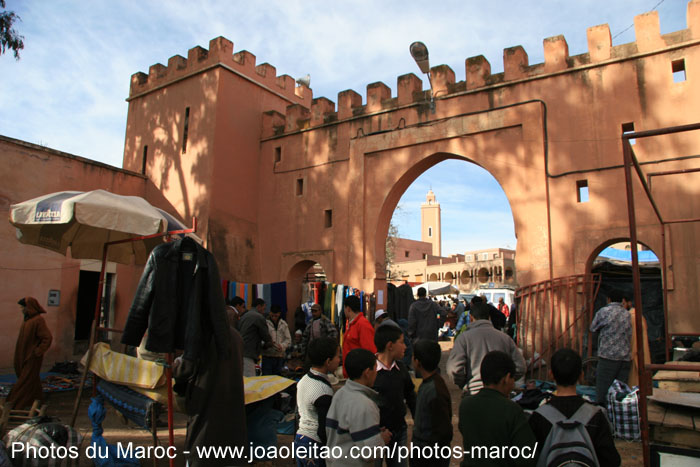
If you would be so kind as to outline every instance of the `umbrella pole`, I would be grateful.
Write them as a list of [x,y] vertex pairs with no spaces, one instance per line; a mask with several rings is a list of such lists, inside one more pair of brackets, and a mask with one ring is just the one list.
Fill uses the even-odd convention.
[[89,370],[93,354],[93,347],[96,339],[97,325],[100,317],[101,305],[106,268],[107,254],[109,243],[105,243],[103,249],[103,255],[96,303],[94,319],[91,328],[90,338],[85,367],[82,374],[77,396],[75,401],[71,418],[70,426],[74,427],[80,405],[82,394]]
[[[173,410],[173,398],[172,377],[173,353],[167,353],[166,380],[168,399],[168,413],[167,415],[168,425],[169,447],[174,446],[174,433]],[[174,467],[174,457],[169,457],[169,466]]]

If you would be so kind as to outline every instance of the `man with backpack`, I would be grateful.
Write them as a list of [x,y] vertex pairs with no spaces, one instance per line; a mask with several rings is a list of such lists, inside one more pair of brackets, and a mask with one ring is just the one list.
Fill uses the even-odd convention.
[[[564,465],[616,467],[620,465],[621,459],[615,447],[610,425],[604,410],[598,406],[587,402],[576,393],[576,384],[582,373],[582,359],[573,349],[564,348],[555,352],[551,359],[550,367],[558,388],[548,403],[540,407],[531,415],[529,422],[537,440],[539,449],[537,466],[557,466]],[[580,445],[572,448],[573,443]]]

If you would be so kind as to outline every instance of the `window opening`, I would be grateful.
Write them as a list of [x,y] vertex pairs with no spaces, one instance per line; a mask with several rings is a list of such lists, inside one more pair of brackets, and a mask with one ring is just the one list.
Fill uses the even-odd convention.
[[324,222],[325,228],[329,228],[332,227],[332,210],[325,210]]
[[144,145],[143,150],[142,164],[142,168],[141,172],[144,176],[146,173],[147,163],[148,149],[148,145]]
[[[633,133],[635,131],[634,124],[633,122],[622,123],[622,133],[625,134]],[[636,143],[636,139],[631,138],[633,139],[629,139],[630,144],[633,145]]]
[[275,147],[275,151],[274,160],[275,163],[281,162],[282,152],[281,147],[277,146],[279,147]]
[[189,117],[190,109],[189,107],[186,107],[185,112],[184,123],[183,134],[182,153],[184,154],[186,153],[188,136]]
[[304,182],[302,178],[298,179],[297,178],[296,191],[296,195],[299,196],[303,195],[303,188]]
[[677,83],[686,81],[685,61],[683,58],[678,60],[672,61],[672,67],[673,79],[674,83]]
[[428,237],[432,237],[432,227],[429,227],[428,230]]
[[577,202],[580,203],[589,202],[589,192],[588,187],[587,180],[580,180],[576,182],[577,188]]

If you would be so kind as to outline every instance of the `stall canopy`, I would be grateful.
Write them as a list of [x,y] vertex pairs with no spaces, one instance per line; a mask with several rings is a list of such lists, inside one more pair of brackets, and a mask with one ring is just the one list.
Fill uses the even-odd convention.
[[446,294],[459,293],[459,289],[451,284],[447,282],[437,282],[431,281],[412,287],[412,289],[414,296],[417,296],[417,292],[420,287],[425,288],[429,295],[433,296]]
[[[49,249],[65,255],[70,246],[71,257],[77,259],[102,259],[104,244],[139,236],[151,235],[170,231],[187,229],[184,225],[164,211],[153,206],[141,197],[119,195],[103,190],[95,190],[89,192],[67,191],[49,194],[20,203],[11,206],[10,221],[17,229],[17,237],[20,242]],[[109,248],[107,260],[128,265],[134,259],[137,264],[144,264],[153,248],[163,241],[163,237],[113,245]]]

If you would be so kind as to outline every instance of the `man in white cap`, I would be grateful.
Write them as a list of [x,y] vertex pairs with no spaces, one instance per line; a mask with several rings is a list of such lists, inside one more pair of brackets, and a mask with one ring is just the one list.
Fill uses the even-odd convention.
[[392,325],[397,327],[401,329],[399,325],[395,321],[391,319],[386,311],[382,309],[378,309],[375,313],[375,319],[374,323],[375,329],[383,325]]

